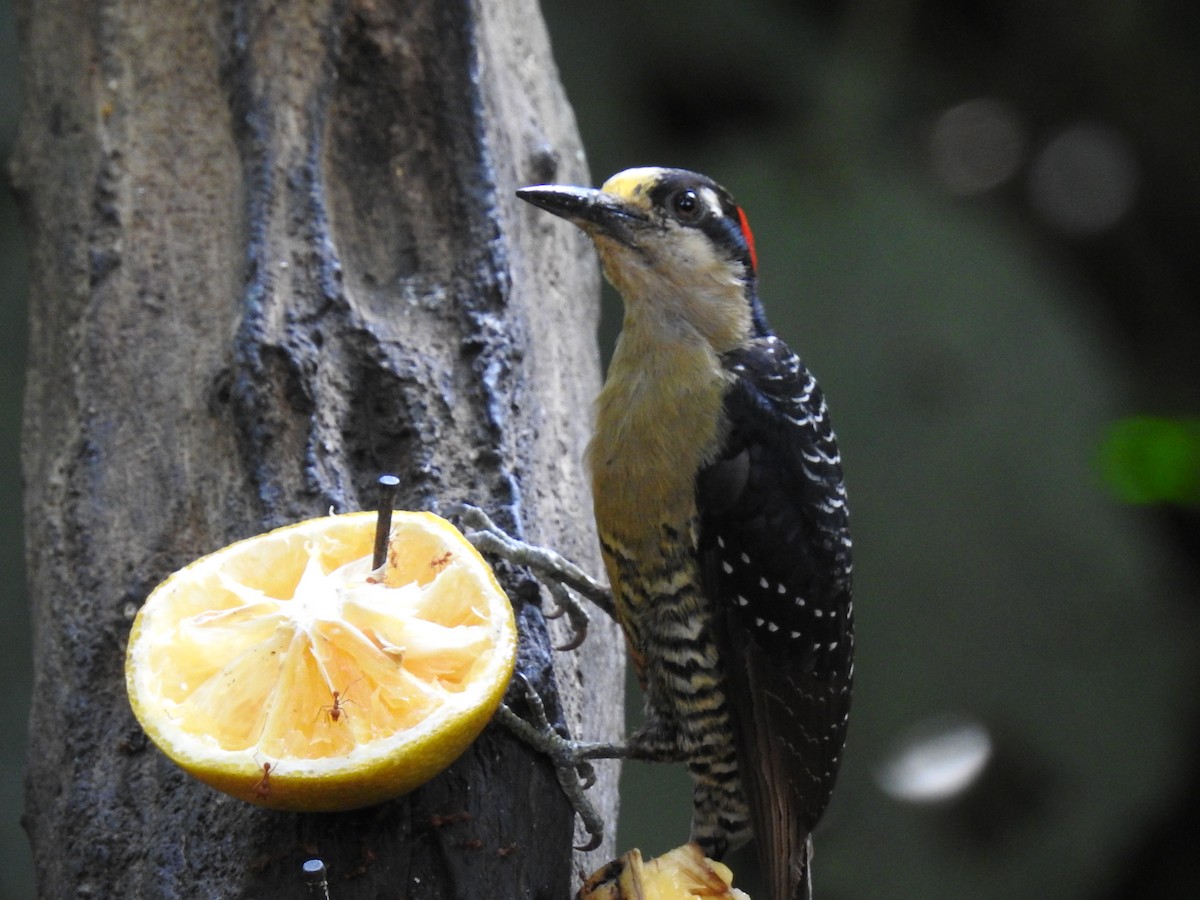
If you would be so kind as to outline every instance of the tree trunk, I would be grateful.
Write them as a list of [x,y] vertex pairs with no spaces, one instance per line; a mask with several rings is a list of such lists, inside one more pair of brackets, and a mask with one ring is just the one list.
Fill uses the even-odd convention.
[[[240,0],[25,0],[18,5],[25,104],[14,168],[31,250],[31,337],[24,440],[25,510],[36,662],[25,817],[42,897],[304,897],[300,865],[314,854],[327,862],[333,900],[362,897],[566,897],[578,867],[612,856],[610,842],[589,860],[572,859],[573,818],[548,765],[493,726],[449,771],[406,798],[352,814],[298,815],[264,811],[219,794],[185,776],[147,743],[130,712],[122,684],[125,642],[133,615],[150,590],[171,571],[229,542],[302,517],[372,506],[373,480],[385,470],[402,476],[400,506],[441,510],[464,499],[494,511],[502,523],[597,568],[581,457],[597,382],[595,265],[584,238],[519,205],[512,191],[521,184],[587,178],[574,124],[555,75],[538,9],[532,1]],[[547,632],[531,581],[505,572],[522,629],[521,667],[584,737],[609,736],[619,730],[622,662],[616,631],[596,616],[586,652],[552,657],[566,700],[557,702]],[[615,771],[606,766],[591,797],[613,823]],[[607,702],[582,706],[581,692]]]

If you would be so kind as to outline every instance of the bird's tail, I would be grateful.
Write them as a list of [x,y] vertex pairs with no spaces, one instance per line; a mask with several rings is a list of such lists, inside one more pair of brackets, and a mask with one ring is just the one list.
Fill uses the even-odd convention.
[[793,886],[790,900],[812,900],[812,881],[811,864],[813,847],[811,833],[802,844],[802,848],[796,856],[800,857],[792,863],[793,874],[789,880]]

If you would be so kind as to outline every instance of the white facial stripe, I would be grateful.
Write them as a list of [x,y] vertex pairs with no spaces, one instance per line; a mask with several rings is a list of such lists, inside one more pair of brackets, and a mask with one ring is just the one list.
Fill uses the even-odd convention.
[[707,187],[701,187],[698,192],[707,210],[718,216],[722,215],[721,201],[715,191]]

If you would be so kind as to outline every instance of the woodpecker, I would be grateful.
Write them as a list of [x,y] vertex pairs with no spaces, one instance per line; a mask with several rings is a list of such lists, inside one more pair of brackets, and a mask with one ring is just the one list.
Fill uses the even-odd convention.
[[822,392],[802,361],[770,330],[758,295],[756,250],[747,218],[726,190],[704,175],[680,169],[649,167],[618,172],[599,189],[554,185],[522,188],[517,196],[583,229],[598,249],[604,273],[624,299],[623,325],[596,408],[595,431],[587,452],[598,533],[615,606],[645,698],[646,723],[615,756],[685,762],[695,785],[691,837],[714,859],[755,835],[772,900],[793,900],[810,896],[810,836],[831,795],[844,745],[853,673],[851,546],[840,456]]

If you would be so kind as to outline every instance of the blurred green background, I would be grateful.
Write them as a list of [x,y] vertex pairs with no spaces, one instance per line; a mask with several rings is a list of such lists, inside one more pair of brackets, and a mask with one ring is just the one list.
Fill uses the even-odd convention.
[[[778,332],[803,354],[826,388],[845,457],[856,537],[857,686],[840,789],[818,834],[815,873],[820,898],[1160,898],[1192,896],[1200,882],[1200,766],[1197,710],[1200,460],[1200,6],[1183,0],[871,2],[757,0],[587,4],[548,0],[542,6],[596,182],[629,165],[672,164],[707,172],[735,193],[756,229],[765,307]],[[27,849],[17,821],[30,675],[20,553],[17,446],[24,321],[23,271],[11,197],[0,204],[0,295],[9,350],[4,356],[0,480],[9,514],[2,518],[4,730],[0,737],[0,897],[29,897]],[[681,771],[627,764],[619,845],[656,854],[685,840],[689,789]],[[11,14],[0,18],[0,154],[12,147],[17,100]],[[611,347],[620,307],[609,293],[602,340]],[[733,863],[754,896],[751,856]]]

